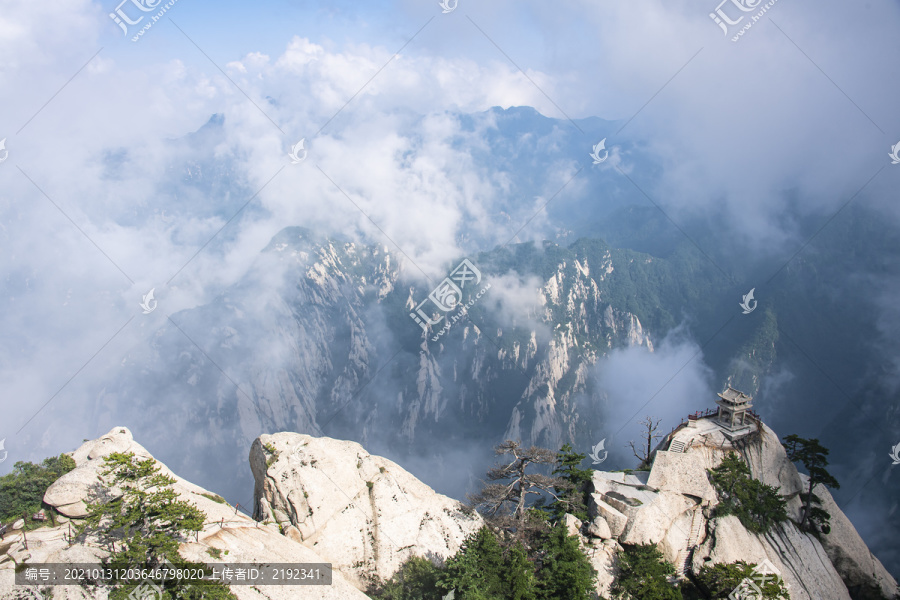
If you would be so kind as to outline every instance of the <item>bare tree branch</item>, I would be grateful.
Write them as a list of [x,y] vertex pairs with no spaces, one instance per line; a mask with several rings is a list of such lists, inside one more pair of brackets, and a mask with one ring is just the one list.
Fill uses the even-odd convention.
[[642,465],[649,463],[653,447],[653,441],[662,437],[660,434],[656,434],[660,423],[661,419],[654,420],[649,414],[637,424],[642,425],[646,430],[642,435],[646,448],[641,448],[640,455],[634,441],[629,441],[628,445],[630,446],[635,457],[640,461]]

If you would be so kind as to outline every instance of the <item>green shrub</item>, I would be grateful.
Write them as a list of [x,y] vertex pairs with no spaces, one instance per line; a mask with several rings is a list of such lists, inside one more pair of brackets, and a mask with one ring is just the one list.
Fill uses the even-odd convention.
[[12,472],[0,478],[0,522],[5,522],[9,520],[19,518],[25,513],[29,516],[42,508],[42,499],[47,489],[60,477],[75,468],[75,461],[65,453],[56,457],[46,458],[39,465],[28,462],[16,462]]
[[421,600],[442,597],[437,588],[437,582],[440,571],[430,560],[417,556],[411,556],[390,579],[379,587],[370,591],[370,595],[386,600]]
[[[101,489],[87,504],[88,515],[76,528],[76,536],[95,535],[114,550],[103,562],[104,566],[113,569],[115,573],[128,573],[131,569],[156,568],[170,564],[177,568],[201,568],[201,565],[184,560],[178,553],[179,545],[188,540],[188,534],[202,530],[206,515],[194,505],[179,499],[178,494],[172,487],[174,478],[159,473],[159,467],[153,458],[139,459],[132,453],[112,453],[104,458],[103,478],[111,478],[106,483],[122,490],[122,496],[111,500]],[[159,582],[168,598],[178,597],[193,600],[237,600],[223,584],[207,583],[200,587],[174,580]],[[105,581],[112,587],[109,594],[109,600],[127,600],[143,582],[119,578]]]
[[547,535],[539,547],[528,550],[517,541],[504,549],[496,536],[487,525],[467,538],[455,555],[447,559],[442,566],[436,566],[427,558],[411,556],[393,577],[380,585],[370,587],[368,595],[373,598],[388,600],[442,600],[452,591],[456,600],[588,600],[592,594],[595,573],[575,538],[568,536],[565,527],[560,525]]
[[272,443],[267,443],[262,445],[269,455],[266,459],[266,463],[267,467],[269,467],[276,462],[280,454]]
[[655,545],[643,545],[625,546],[623,551],[618,553],[619,572],[611,588],[614,597],[626,600],[681,600],[682,596],[680,590],[669,583],[668,578],[675,575],[675,568],[672,564],[665,561],[663,556]]
[[206,493],[202,493],[201,495],[215,502],[222,504],[227,504],[226,500],[220,496],[216,494]]
[[561,521],[551,531],[542,548],[541,557],[541,568],[537,574],[538,584],[538,598],[557,600],[589,600],[592,596],[596,573],[587,556],[583,553],[575,536],[569,536],[566,528]]
[[730,452],[719,466],[709,471],[711,480],[717,491],[719,503],[716,509],[716,516],[736,515],[745,528],[754,533],[764,533],[778,523],[787,519],[786,502],[778,493],[778,489],[751,478],[749,468],[736,453]]
[[502,552],[496,536],[486,525],[468,537],[456,555],[447,560],[444,571],[438,579],[438,588],[445,594],[455,589],[455,597],[464,600],[471,598],[486,599],[503,598],[504,586],[501,576],[503,568]]
[[[722,563],[711,566],[703,566],[696,577],[696,582],[709,598],[716,599],[727,599],[744,579],[754,579],[753,571],[757,565],[740,561],[728,564]],[[763,593],[762,599],[769,600],[780,599],[791,600],[783,582],[769,576],[760,588]],[[758,585],[761,581],[755,580]]]

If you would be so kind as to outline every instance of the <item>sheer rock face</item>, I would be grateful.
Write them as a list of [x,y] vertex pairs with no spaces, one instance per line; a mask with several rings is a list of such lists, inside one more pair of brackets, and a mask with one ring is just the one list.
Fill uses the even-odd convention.
[[[234,563],[325,563],[329,562],[312,550],[280,533],[277,526],[261,524],[246,516],[214,494],[177,476],[161,462],[159,472],[175,479],[173,487],[180,499],[192,503],[203,511],[207,517],[202,531],[182,543],[178,551],[183,558],[204,563],[227,562]],[[84,443],[79,449],[70,454],[76,463],[76,468],[55,482],[45,493],[44,501],[58,510],[73,517],[74,526],[85,513],[85,501],[91,501],[94,493],[110,499],[119,494],[98,478],[103,468],[103,457],[115,452],[132,452],[139,457],[152,458],[145,448],[133,440],[131,432],[126,427],[116,427],[101,438]],[[71,525],[67,522],[56,527],[47,527],[27,532],[27,549],[22,532],[7,534],[0,544],[0,600],[20,598],[21,588],[14,585],[14,568],[17,564],[52,563],[98,563],[110,553],[94,536],[70,546],[66,540]],[[231,591],[241,600],[367,600],[366,596],[350,584],[339,573],[334,572],[332,586],[232,586]],[[104,600],[108,597],[108,590],[101,588],[89,593],[72,586],[53,586],[53,598]],[[217,549],[222,558],[212,558]]]
[[358,443],[293,433],[262,435],[253,443],[250,454],[251,467],[256,481],[255,492],[258,518],[275,520],[293,538],[323,557],[360,589],[380,579],[388,579],[410,555],[424,556],[438,562],[455,554],[466,537],[476,532],[484,524],[479,514],[466,515],[459,502],[437,493],[390,460],[369,454]]
[[698,569],[704,564],[728,563],[740,560],[758,564],[767,559],[783,578],[792,599],[809,599],[850,600],[850,595],[839,574],[831,563],[821,544],[812,536],[801,532],[790,522],[775,528],[765,535],[756,535],[747,531],[735,516],[714,519],[710,524],[710,535],[706,542],[695,551],[693,568]]
[[[799,520],[801,505],[799,494],[805,490],[808,481],[789,460],[775,432],[763,424],[758,434],[729,442],[712,419],[702,419],[678,431],[671,437],[683,443],[684,452],[669,452],[667,440],[655,450],[651,471],[631,474],[594,471],[590,492],[589,515],[595,522],[607,524],[609,532],[593,524],[585,529],[587,536],[596,538],[608,533],[611,537],[602,543],[656,544],[669,562],[697,573],[705,565],[743,561],[759,564],[767,559],[783,578],[793,600],[822,600],[896,598],[898,593],[897,583],[867,547],[826,489],[819,485],[815,492],[822,500],[822,507],[831,514],[831,533],[819,537],[800,531],[795,522]],[[717,518],[714,511],[718,498],[707,476],[707,470],[716,467],[730,451],[738,452],[749,466],[753,477],[776,488],[787,500],[789,520],[763,535],[752,534],[733,516]],[[614,557],[595,553],[595,567],[611,572],[614,568]],[[598,584],[597,592],[602,596],[609,586]]]
[[[869,599],[890,598],[897,593],[897,583],[868,548],[851,522],[836,504],[827,488],[817,484],[813,493],[820,498],[822,508],[831,515],[830,524],[830,532],[821,536],[821,543],[831,562],[841,575],[851,594],[855,598]],[[808,476],[801,474],[800,478],[805,489],[808,484]]]

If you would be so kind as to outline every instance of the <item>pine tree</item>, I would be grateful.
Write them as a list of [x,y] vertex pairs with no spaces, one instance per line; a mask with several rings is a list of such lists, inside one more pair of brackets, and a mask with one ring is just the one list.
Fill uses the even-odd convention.
[[793,462],[801,462],[806,470],[809,477],[807,492],[800,496],[803,500],[803,511],[800,524],[801,529],[828,534],[830,530],[830,514],[813,504],[820,504],[820,500],[813,492],[815,485],[819,484],[836,489],[841,488],[838,482],[826,469],[828,462],[827,457],[829,450],[820,444],[818,439],[805,439],[793,434],[786,437],[784,445],[789,459]]
[[487,526],[484,526],[466,540],[456,555],[447,560],[444,572],[439,578],[438,587],[445,592],[455,590],[455,600],[502,600],[504,589],[502,574],[505,568],[503,564],[501,549],[496,537]]
[[[516,530],[516,535],[519,540],[524,540],[530,535],[526,530],[533,522],[529,517],[528,496],[540,497],[545,493],[558,500],[556,490],[567,485],[561,478],[528,472],[534,465],[555,464],[557,459],[556,453],[548,449],[535,446],[523,448],[519,442],[507,440],[495,447],[495,454],[500,455],[512,455],[513,461],[507,464],[496,466],[488,470],[487,477],[491,482],[503,481],[503,483],[491,483],[486,485],[476,494],[467,496],[470,506],[480,511],[491,524]],[[541,523],[534,521],[534,526],[541,527]]]
[[654,544],[646,545],[626,546],[623,551],[618,554],[619,572],[613,584],[611,590],[615,597],[624,600],[682,600],[681,591],[668,583],[668,577],[675,575],[675,567],[670,563],[664,561],[663,556]]
[[568,535],[568,531],[562,523],[558,523],[551,531],[542,549],[541,568],[539,572],[538,595],[539,600],[589,600],[594,587],[596,571],[580,548],[577,538]]
[[573,452],[571,444],[566,443],[557,454],[557,461],[558,467],[553,471],[553,475],[558,475],[566,482],[566,486],[558,491],[562,492],[560,499],[554,502],[547,508],[554,521],[562,519],[567,512],[582,521],[587,521],[587,486],[593,475],[592,469],[583,469],[579,467],[587,455]]
[[373,591],[370,595],[385,600],[439,600],[442,596],[436,587],[441,570],[428,559],[418,556],[411,556],[391,578],[378,590]]
[[40,465],[27,462],[16,462],[11,473],[0,477],[0,522],[18,518],[24,514],[31,514],[41,509],[43,497],[46,491],[58,478],[75,468],[75,462],[70,456],[62,454],[57,457],[45,458]]
[[764,533],[777,523],[787,519],[786,502],[780,495],[777,489],[752,478],[747,464],[734,452],[730,452],[716,468],[709,470],[710,478],[716,489],[720,501],[716,511],[717,515],[722,516],[731,514],[737,516],[747,529],[756,533]]
[[528,559],[524,547],[518,543],[507,552],[502,579],[505,590],[505,600],[536,600],[536,582],[534,566]]
[[[94,533],[114,551],[103,563],[110,568],[125,571],[132,568],[156,569],[171,565],[177,568],[199,568],[203,566],[183,560],[178,552],[179,545],[187,539],[187,533],[201,530],[207,516],[194,505],[179,499],[176,491],[171,487],[175,480],[159,473],[159,466],[153,458],[140,460],[132,453],[112,453],[104,458],[103,477],[112,477],[108,484],[122,491],[122,496],[111,498],[107,495],[94,498],[95,502],[87,503],[88,515],[76,529],[78,537]],[[170,579],[158,584],[165,590],[159,600],[169,600],[175,598],[221,600],[236,598],[224,585],[214,583],[192,584]],[[107,582],[116,585],[109,595],[110,600],[123,600],[145,582],[121,579]]]

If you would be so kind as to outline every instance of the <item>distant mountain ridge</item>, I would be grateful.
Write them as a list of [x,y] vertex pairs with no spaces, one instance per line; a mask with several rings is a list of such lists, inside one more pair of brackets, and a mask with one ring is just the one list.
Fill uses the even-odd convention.
[[[697,292],[684,285],[685,297],[667,297],[668,307],[645,280],[673,279],[678,262],[611,248],[599,241],[584,240],[572,247],[519,245],[470,257],[494,288],[436,344],[409,317],[412,307],[431,291],[409,277],[404,261],[381,246],[336,241],[302,228],[287,228],[273,238],[246,277],[209,305],[172,315],[172,319],[193,339],[204,342],[202,353],[170,325],[147,346],[125,360],[121,376],[98,398],[97,415],[104,415],[103,405],[127,399],[134,406],[171,415],[167,422],[149,422],[140,427],[148,441],[169,439],[175,429],[203,464],[228,463],[239,469],[238,449],[263,432],[289,429],[317,435],[328,434],[377,444],[387,431],[395,432],[384,449],[396,453],[421,452],[452,439],[495,439],[507,433],[552,446],[568,441],[586,426],[574,399],[585,391],[587,369],[613,348],[654,345],[644,322],[670,327],[677,319],[670,311],[692,302]],[[517,293],[528,294],[526,315],[502,310],[506,282],[526,282]]]
[[[793,222],[799,240],[780,255],[757,257],[724,227],[717,214],[688,216],[668,211],[666,197],[649,199],[608,165],[590,165],[589,148],[618,125],[601,119],[577,120],[584,136],[567,121],[547,118],[526,106],[457,116],[465,133],[483,137],[484,143],[467,148],[477,169],[511,183],[498,202],[498,227],[509,221],[511,235],[519,225],[525,198],[555,198],[547,206],[547,243],[515,244],[466,256],[495,284],[462,321],[433,343],[408,315],[432,290],[393,247],[288,227],[273,238],[244,277],[208,304],[170,316],[203,350],[199,350],[169,323],[124,361],[119,374],[93,400],[92,421],[112,428],[125,406],[147,416],[134,429],[158,455],[193,479],[237,496],[251,477],[240,450],[259,434],[283,430],[353,439],[392,459],[421,457],[409,470],[447,494],[471,486],[493,443],[508,435],[554,447],[568,440],[584,450],[608,435],[609,408],[618,401],[599,389],[592,375],[608,353],[630,347],[653,348],[678,324],[699,349],[695,361],[708,366],[717,382],[730,383],[754,396],[760,412],[778,429],[822,438],[831,450],[836,474],[845,486],[834,495],[845,507],[883,561],[896,573],[900,560],[893,541],[900,526],[900,511],[892,511],[898,481],[882,475],[900,413],[891,381],[897,373],[878,303],[889,302],[889,276],[900,252],[898,233],[857,201],[832,221],[813,215]],[[187,187],[186,213],[232,215],[247,195],[230,162],[213,151],[225,134],[223,116],[215,115],[197,134],[175,141],[171,174]],[[661,168],[646,151],[646,143],[625,137],[611,142],[648,181],[638,183],[649,192]],[[590,166],[578,179],[578,193],[554,195],[562,183],[539,174],[567,172],[577,160]],[[744,316],[736,303],[754,286],[760,307]],[[489,248],[472,231],[461,231],[471,248]],[[234,480],[212,477],[213,473],[235,473]],[[178,186],[166,184],[158,192],[172,193]],[[447,274],[465,257],[447,263]]]

